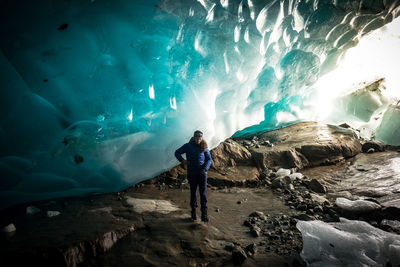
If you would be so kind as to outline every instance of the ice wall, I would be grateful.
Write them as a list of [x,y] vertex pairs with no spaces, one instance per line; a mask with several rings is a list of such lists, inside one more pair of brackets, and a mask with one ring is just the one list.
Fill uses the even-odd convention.
[[400,77],[397,71],[400,67],[400,54],[396,52],[400,44],[400,19],[396,18],[391,22],[363,37],[356,47],[350,48],[340,62],[337,68],[321,77],[314,85],[316,96],[317,113],[320,121],[340,124],[345,122],[360,130],[361,136],[378,140],[391,145],[400,145],[399,121]]
[[0,2],[0,62],[1,66],[0,161],[0,202],[2,207],[22,201],[77,194],[119,190],[125,186],[151,177],[177,163],[173,156],[174,150],[189,139],[195,129],[202,129],[211,146],[245,127],[260,123],[249,130],[272,128],[292,121],[310,118],[313,111],[309,103],[314,92],[309,88],[323,74],[336,67],[345,51],[356,44],[363,35],[393,20],[399,13],[399,1],[335,1],[255,0],[187,1],[182,0],[146,1],[72,0],[36,1],[18,0]]

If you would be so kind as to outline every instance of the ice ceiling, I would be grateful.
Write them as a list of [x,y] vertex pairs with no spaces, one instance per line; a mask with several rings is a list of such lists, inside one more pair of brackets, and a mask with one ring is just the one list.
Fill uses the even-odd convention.
[[[292,121],[315,119],[328,95],[333,99],[339,95],[331,85],[343,77],[331,79],[329,88],[323,85],[331,71],[340,65],[348,49],[355,46],[366,34],[387,24],[400,14],[399,1],[371,0],[352,1],[344,0],[319,1],[273,0],[212,1],[204,0],[125,1],[97,0],[10,1],[2,0],[0,4],[0,62],[1,66],[0,145],[0,208],[24,201],[119,190],[128,185],[151,177],[175,165],[174,150],[189,139],[195,129],[202,129],[211,147],[239,130],[252,125],[243,132],[276,127]],[[399,113],[395,106],[390,106],[392,114]],[[369,118],[360,120],[369,125]],[[384,115],[378,121],[384,125]],[[370,53],[361,56],[369,59]]]

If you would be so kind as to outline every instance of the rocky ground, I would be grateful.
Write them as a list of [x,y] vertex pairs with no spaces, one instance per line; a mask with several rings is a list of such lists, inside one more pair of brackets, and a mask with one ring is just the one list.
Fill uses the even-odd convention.
[[2,247],[1,256],[7,266],[12,265],[38,263],[42,265],[81,266],[219,266],[223,265],[264,266],[301,266],[305,264],[299,255],[302,249],[302,237],[295,224],[300,220],[320,220],[328,222],[338,221],[339,216],[366,221],[374,226],[400,235],[400,154],[398,148],[389,147],[377,142],[361,140],[347,125],[330,126],[307,122],[268,132],[260,132],[255,135],[228,139],[212,150],[213,165],[208,174],[209,223],[194,222],[190,220],[188,186],[183,166],[178,166],[152,179],[117,193],[31,203],[10,208],[1,212],[1,226],[4,226],[0,241]]

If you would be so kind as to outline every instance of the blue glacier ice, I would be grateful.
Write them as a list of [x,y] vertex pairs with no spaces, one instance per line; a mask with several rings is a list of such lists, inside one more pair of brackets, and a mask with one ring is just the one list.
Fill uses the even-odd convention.
[[314,99],[313,86],[321,76],[336,68],[346,51],[357,44],[362,37],[392,21],[400,14],[400,1],[340,0],[240,0],[165,0],[117,1],[104,0],[38,1],[17,0],[0,2],[0,84],[1,88],[0,109],[0,208],[26,201],[57,197],[116,191],[127,186],[152,177],[177,164],[172,152],[189,138],[195,129],[201,129],[211,147],[235,133],[241,134],[263,129],[270,129],[300,120],[314,119],[311,103]]

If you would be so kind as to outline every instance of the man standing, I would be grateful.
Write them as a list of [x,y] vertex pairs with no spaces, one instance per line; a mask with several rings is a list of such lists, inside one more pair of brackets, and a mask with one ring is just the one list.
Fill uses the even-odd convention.
[[[199,187],[200,198],[201,206],[201,219],[204,223],[209,221],[207,214],[207,197],[206,193],[207,185],[207,172],[210,167],[211,163],[211,156],[206,142],[203,138],[203,133],[197,129],[192,137],[189,142],[185,144],[175,151],[175,157],[182,163],[187,165],[187,176],[190,186],[190,204],[192,209],[191,214],[191,218],[196,221],[197,217],[196,215],[197,199],[197,188]],[[186,155],[186,161],[181,155],[185,153]]]

